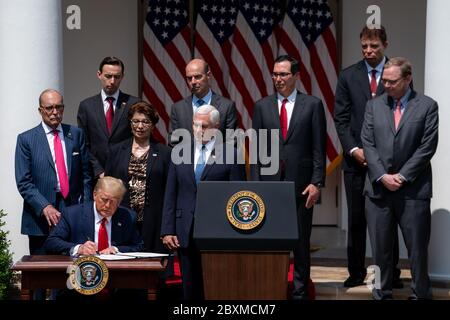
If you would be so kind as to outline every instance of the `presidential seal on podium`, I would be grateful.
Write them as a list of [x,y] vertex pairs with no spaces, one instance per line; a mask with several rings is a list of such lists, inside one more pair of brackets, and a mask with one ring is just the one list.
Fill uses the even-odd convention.
[[67,281],[67,287],[70,289],[74,289],[78,292],[84,295],[93,295],[101,291],[106,285],[108,280],[109,274],[108,270],[104,262],[99,258],[95,256],[84,256],[75,260],[73,264],[69,266],[67,271],[69,274]]
[[226,209],[228,221],[236,228],[245,231],[251,231],[258,227],[263,222],[265,215],[265,204],[259,195],[251,191],[239,191],[230,197],[227,203]]

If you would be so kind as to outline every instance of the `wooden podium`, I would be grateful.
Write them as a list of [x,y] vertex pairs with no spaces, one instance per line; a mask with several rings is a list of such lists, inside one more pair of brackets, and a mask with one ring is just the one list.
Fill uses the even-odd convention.
[[204,280],[204,291],[206,300],[286,300],[288,287],[289,255],[289,251],[285,252],[269,252],[209,251],[201,251]]
[[[195,213],[194,238],[201,253],[205,299],[210,300],[287,300],[290,253],[298,241],[297,215],[295,207],[294,186],[292,182],[200,182],[198,186],[197,208]],[[231,197],[242,190],[253,192],[261,198],[265,207],[265,219],[255,230],[240,230],[234,227],[227,218],[227,203]]]

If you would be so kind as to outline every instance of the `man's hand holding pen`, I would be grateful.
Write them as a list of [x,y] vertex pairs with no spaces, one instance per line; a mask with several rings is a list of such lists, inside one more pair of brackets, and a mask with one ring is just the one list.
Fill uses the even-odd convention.
[[97,253],[97,245],[93,242],[89,240],[83,244],[79,246],[78,251],[78,255],[93,255]]

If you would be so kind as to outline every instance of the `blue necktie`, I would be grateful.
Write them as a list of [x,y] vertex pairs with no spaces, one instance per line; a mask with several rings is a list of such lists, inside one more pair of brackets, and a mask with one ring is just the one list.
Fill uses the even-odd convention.
[[197,183],[200,181],[203,170],[205,166],[206,152],[206,148],[204,144],[201,149],[200,154],[198,159],[197,164],[195,168],[195,178]]
[[198,99],[196,103],[197,107],[200,107],[206,103],[204,100],[200,99]]

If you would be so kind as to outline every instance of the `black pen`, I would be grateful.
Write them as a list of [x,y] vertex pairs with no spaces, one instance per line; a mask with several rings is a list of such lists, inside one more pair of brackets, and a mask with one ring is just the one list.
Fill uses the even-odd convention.
[[[94,240],[93,242],[89,236],[87,236],[87,240],[95,243]],[[96,251],[96,254],[100,254],[99,253],[96,249],[95,253]],[[97,248],[97,245],[96,246]]]

